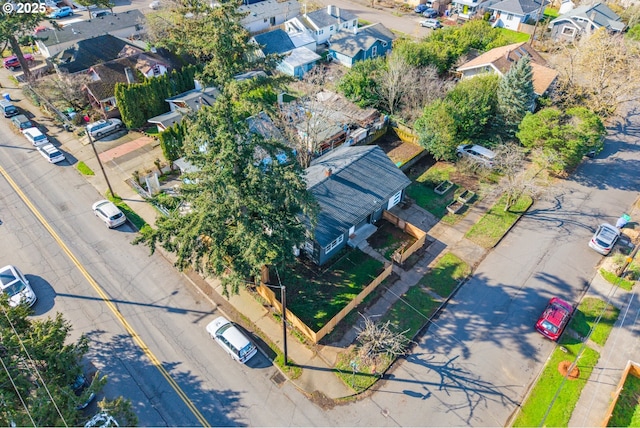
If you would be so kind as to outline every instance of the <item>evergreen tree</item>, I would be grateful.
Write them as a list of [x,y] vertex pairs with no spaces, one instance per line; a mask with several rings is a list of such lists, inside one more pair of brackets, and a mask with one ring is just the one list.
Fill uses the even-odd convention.
[[529,56],[524,56],[509,69],[501,79],[497,91],[498,110],[497,131],[504,138],[508,140],[514,139],[520,123],[527,113],[533,110],[535,103],[535,96],[533,84],[533,76]]
[[[158,244],[177,255],[176,266],[181,269],[189,267],[221,279],[225,293],[236,293],[240,285],[257,276],[264,265],[281,265],[293,260],[293,247],[302,244],[305,239],[305,228],[299,217],[305,214],[314,219],[315,205],[306,189],[306,183],[292,150],[278,141],[269,140],[249,131],[248,125],[241,112],[234,111],[234,104],[225,96],[220,96],[213,107],[200,108],[194,120],[188,122],[184,138],[185,158],[200,170],[185,175],[191,184],[182,185],[182,195],[192,208],[188,214],[175,212],[156,221],[156,229],[147,229],[134,242],[145,242],[153,251]],[[287,161],[276,160],[285,154]]]

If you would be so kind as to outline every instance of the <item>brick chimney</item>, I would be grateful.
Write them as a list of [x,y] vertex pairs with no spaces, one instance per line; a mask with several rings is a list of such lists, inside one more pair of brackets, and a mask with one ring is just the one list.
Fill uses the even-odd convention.
[[327,168],[325,171],[325,177],[330,177],[332,174],[332,170],[331,168]]

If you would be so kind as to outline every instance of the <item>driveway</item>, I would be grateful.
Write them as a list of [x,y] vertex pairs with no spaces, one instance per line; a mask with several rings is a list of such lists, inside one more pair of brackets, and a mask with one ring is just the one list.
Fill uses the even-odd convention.
[[611,130],[603,153],[582,165],[571,179],[560,182],[539,200],[502,242],[491,252],[406,359],[398,365],[370,399],[399,425],[458,426],[493,426],[506,424],[556,345],[534,332],[533,326],[548,299],[556,295],[576,304],[587,290],[602,257],[588,248],[587,243],[597,224],[603,221],[613,222],[635,201],[640,184],[640,162],[638,138],[640,126],[640,116],[631,114],[629,126]]

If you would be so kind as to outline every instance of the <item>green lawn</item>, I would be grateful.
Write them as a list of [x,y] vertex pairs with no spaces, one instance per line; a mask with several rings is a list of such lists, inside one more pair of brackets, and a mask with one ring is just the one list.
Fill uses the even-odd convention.
[[438,163],[430,168],[417,178],[407,189],[407,195],[411,198],[415,200],[418,205],[431,213],[438,218],[443,218],[448,214],[446,207],[453,199],[455,193],[458,188],[455,184],[446,194],[442,195],[436,194],[433,189],[442,182],[449,179],[451,174],[455,171],[455,166],[448,164],[444,164]]
[[559,11],[556,9],[548,7],[546,7],[544,11],[544,15],[545,17],[549,17],[550,19],[554,19],[558,17],[559,15]]
[[[281,282],[287,286],[287,307],[309,327],[317,331],[350,302],[376,277],[380,274],[383,268],[383,264],[357,249],[350,251],[325,272],[320,274],[314,272],[301,263],[297,263],[284,271],[280,271]],[[276,278],[275,274],[271,274],[271,278]]]
[[619,277],[614,273],[608,271],[602,268],[599,271],[603,278],[610,283],[628,291],[632,289],[634,282]]
[[440,304],[424,291],[417,285],[412,287],[396,301],[382,319],[382,322],[389,320],[398,332],[406,332],[405,336],[412,340],[415,335],[424,325]]
[[505,195],[467,232],[465,236],[472,241],[486,248],[490,248],[494,247],[526,210],[532,205],[533,201],[530,196],[523,196],[507,211],[504,210],[506,199]]
[[447,253],[441,257],[432,269],[424,275],[418,284],[429,288],[440,296],[444,298],[448,297],[455,288],[459,281],[470,274],[471,270],[467,264],[456,256],[451,253]]
[[515,43],[526,42],[530,40],[530,34],[518,32],[504,28],[497,28],[502,34],[509,42],[509,44]]
[[609,304],[605,309],[606,301],[592,297],[588,297],[583,299],[575,312],[568,327],[573,330],[582,337],[586,337],[589,333],[598,317],[602,314],[602,316],[591,335],[590,339],[594,342],[602,346],[604,345],[619,315],[619,309]]
[[87,166],[84,162],[80,161],[79,161],[77,165],[77,168],[80,173],[84,175],[93,176],[94,174],[93,170]]
[[626,379],[610,418],[607,425],[611,427],[640,427],[640,378],[629,373]]
[[[514,427],[535,427],[539,426],[562,427],[567,427],[571,416],[582,390],[599,358],[599,353],[586,346],[579,360],[577,366],[581,372],[577,379],[564,381],[564,377],[560,374],[558,367],[561,362],[574,360],[582,345],[581,343],[577,343],[572,339],[568,339],[571,343],[563,343],[562,346],[567,349],[566,353],[558,346],[553,352],[536,384],[530,394],[513,424]],[[543,420],[545,414],[548,410],[552,400],[562,385],[561,393],[557,397],[547,417]]]

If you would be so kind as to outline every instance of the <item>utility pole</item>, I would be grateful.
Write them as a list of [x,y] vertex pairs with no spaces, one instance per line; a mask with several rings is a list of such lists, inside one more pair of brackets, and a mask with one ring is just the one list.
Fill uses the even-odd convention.
[[288,365],[287,342],[286,317],[286,288],[281,282],[278,271],[276,266],[276,274],[278,278],[279,285],[281,293],[282,312],[283,328],[283,340],[284,362],[284,366],[287,367]]
[[85,128],[90,144],[92,147],[97,160],[101,169],[103,175],[108,187],[110,193],[112,197],[116,196],[112,189],[110,182],[107,176],[101,160],[98,153],[93,140],[89,131],[87,128]]

